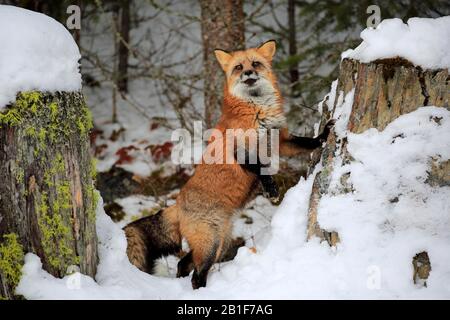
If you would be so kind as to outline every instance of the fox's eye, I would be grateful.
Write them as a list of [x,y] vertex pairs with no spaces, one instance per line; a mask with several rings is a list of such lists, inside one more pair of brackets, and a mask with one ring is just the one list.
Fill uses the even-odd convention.
[[255,68],[259,67],[261,64],[259,61],[255,61],[253,62],[252,63],[252,67]]
[[238,64],[240,65],[236,65],[234,69],[238,71],[241,71],[243,68],[242,64]]

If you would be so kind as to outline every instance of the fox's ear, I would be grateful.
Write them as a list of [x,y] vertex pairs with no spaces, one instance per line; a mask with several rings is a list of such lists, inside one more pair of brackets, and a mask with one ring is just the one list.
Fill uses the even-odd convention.
[[257,48],[257,52],[259,53],[265,58],[269,61],[272,61],[272,59],[275,53],[276,49],[276,44],[275,40],[268,40]]
[[226,51],[219,49],[215,49],[214,52],[217,59],[223,70],[226,71],[227,66],[232,56],[231,54]]

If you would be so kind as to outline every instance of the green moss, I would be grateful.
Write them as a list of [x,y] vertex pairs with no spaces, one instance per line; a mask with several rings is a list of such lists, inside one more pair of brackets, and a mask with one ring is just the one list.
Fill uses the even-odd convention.
[[57,103],[55,102],[53,102],[49,104],[49,106],[51,114],[51,119],[52,121],[56,121],[57,120],[58,110],[59,108]]
[[53,209],[54,212],[58,212],[61,210],[71,209],[72,208],[71,201],[72,195],[71,193],[69,181],[62,181],[56,185],[57,195],[57,199],[52,203]]
[[54,173],[65,173],[65,164],[64,159],[61,153],[58,153],[55,158],[52,164],[52,169]]
[[16,109],[13,109],[9,110],[5,113],[0,113],[0,127],[2,127],[2,125],[16,126],[22,122],[22,116],[20,112]]
[[43,103],[42,102],[42,93],[41,93],[37,91],[29,91],[27,92],[23,92],[18,95],[15,104],[18,109],[22,111],[24,111],[28,109],[34,114],[36,114]]
[[97,162],[98,162],[96,158],[91,158],[90,165],[90,176],[93,181],[95,181],[97,177]]
[[44,173],[44,183],[49,187],[53,187],[54,185],[54,179],[57,174],[61,174],[62,176],[65,172],[65,166],[64,159],[61,153],[57,153],[56,157],[55,158],[50,164],[50,168],[47,169]]
[[96,189],[93,185],[89,185],[86,189],[88,197],[91,199],[91,204],[87,211],[88,220],[92,223],[95,222],[97,206],[100,198],[99,194]]
[[100,197],[94,185],[94,181],[96,180],[97,174],[97,159],[95,158],[91,158],[90,163],[90,167],[89,174],[91,181],[92,179],[92,184],[88,186],[87,187],[85,192],[87,192],[87,196],[91,199],[91,206],[87,209],[88,218],[91,223],[95,222],[97,206]]
[[38,222],[42,235],[42,244],[46,255],[51,266],[63,271],[70,265],[79,263],[79,259],[72,248],[74,240],[69,221],[64,221],[63,217],[66,216],[65,211],[71,211],[72,207],[72,194],[69,180],[65,179],[56,179],[56,175],[64,175],[66,171],[65,162],[61,153],[57,153],[50,166],[44,173],[44,183],[47,187],[56,189],[56,194],[54,198],[50,200],[47,193],[42,193],[38,209]]
[[42,151],[43,143],[47,141],[53,143],[57,142],[59,138],[65,138],[74,133],[78,133],[85,136],[93,126],[92,115],[84,101],[81,101],[81,106],[73,110],[66,110],[61,114],[61,107],[58,103],[74,104],[79,105],[80,101],[73,101],[74,96],[67,98],[72,100],[63,99],[58,96],[54,97],[37,91],[20,92],[16,98],[16,102],[5,112],[0,114],[0,127],[6,125],[14,127],[19,125],[34,117],[39,118],[38,121],[30,121],[32,125],[25,128],[26,136],[38,139],[40,144],[36,153],[38,154]]
[[37,133],[35,127],[31,126],[30,126],[25,129],[25,134],[27,137],[31,137],[35,138],[37,137]]
[[18,168],[17,166],[16,173],[16,181],[19,185],[20,184],[24,182],[24,177],[25,173],[23,168],[19,166]]
[[38,132],[37,136],[39,143],[39,148],[42,150],[44,150],[46,146],[47,130],[44,128],[40,128]]
[[74,240],[71,228],[68,223],[64,221],[61,210],[71,209],[70,198],[71,200],[70,189],[68,182],[57,186],[57,195],[55,200],[51,202],[52,209],[52,213],[49,212],[50,207],[47,193],[43,192],[37,209],[38,213],[38,224],[41,231],[42,239],[42,246],[50,265],[59,270],[66,270],[69,265],[79,264],[79,258],[71,247]]
[[76,123],[81,135],[87,134],[91,128],[92,130],[93,125],[93,121],[92,114],[89,109],[84,103],[81,112],[82,110],[82,115],[76,119]]
[[25,92],[18,94],[16,101],[13,107],[8,109],[5,113],[0,113],[0,128],[2,125],[15,126],[19,125],[23,122],[25,114],[28,112],[35,114],[37,113],[42,103],[42,94],[35,91]]
[[21,273],[22,266],[24,262],[24,254],[22,245],[18,241],[18,235],[13,233],[3,235],[3,243],[0,244],[0,272],[5,280],[6,279],[7,284],[14,288],[20,283]]

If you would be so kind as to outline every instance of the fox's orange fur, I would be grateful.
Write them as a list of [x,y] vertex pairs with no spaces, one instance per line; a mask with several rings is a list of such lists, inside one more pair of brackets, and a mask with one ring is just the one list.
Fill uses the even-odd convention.
[[[181,249],[181,239],[185,237],[191,250],[187,257],[181,260],[179,266],[179,276],[186,276],[194,266],[193,287],[197,288],[206,284],[206,276],[211,265],[222,258],[231,244],[232,215],[248,201],[258,181],[256,175],[246,170],[235,161],[230,164],[206,164],[204,161],[196,167],[195,173],[181,190],[176,200],[176,204],[162,211],[159,218],[148,218],[144,230],[155,230],[157,223],[159,228],[153,240],[166,244],[175,251]],[[271,68],[272,58],[275,52],[275,42],[269,41],[259,47],[232,53],[216,50],[216,56],[226,75],[226,80],[221,118],[215,128],[223,132],[223,139],[212,140],[208,147],[219,144],[226,153],[225,129],[241,129],[276,128],[281,129],[280,140],[280,153],[290,155],[301,152],[304,148],[288,143],[290,139],[285,122],[282,98],[278,88],[276,78]],[[145,250],[135,247],[141,245],[139,241],[142,228],[137,221],[124,228],[129,240],[127,253],[131,261],[142,270],[149,271],[149,266],[141,254],[147,254],[149,249]],[[158,244],[146,245],[158,249]],[[251,76],[246,76],[245,71]]]

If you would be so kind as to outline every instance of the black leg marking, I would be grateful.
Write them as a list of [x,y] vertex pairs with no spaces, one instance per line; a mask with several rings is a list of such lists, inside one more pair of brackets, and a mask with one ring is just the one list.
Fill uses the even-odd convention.
[[263,193],[265,197],[270,199],[272,203],[277,203],[279,200],[279,190],[278,186],[272,176],[264,175],[259,176],[259,178],[263,187]]
[[308,150],[312,150],[317,148],[321,146],[324,141],[325,143],[327,139],[329,134],[335,123],[335,119],[330,119],[327,123],[324,128],[323,132],[315,138],[304,137],[300,137],[292,135],[289,141],[289,142],[294,144],[300,147]]
[[291,135],[289,142],[295,144],[295,145],[304,149],[311,150],[315,149],[321,146],[322,144],[321,140],[317,138],[301,137],[293,135]]
[[198,289],[201,287],[206,287],[207,277],[208,271],[204,271],[196,272],[198,271],[194,269],[194,272],[191,281],[193,290],[194,289]]
[[177,267],[177,278],[181,277],[185,277],[189,275],[190,273],[194,268],[194,266],[192,258],[192,251],[191,251],[179,260]]
[[245,163],[241,165],[244,169],[255,174],[261,183],[263,188],[264,195],[269,198],[273,202],[277,202],[279,198],[279,191],[278,186],[275,181],[271,175],[261,175],[262,168],[268,167],[268,165],[264,165],[261,163],[259,158],[257,158],[257,163],[253,164],[249,163],[248,159],[249,159],[248,153],[246,150],[246,159]]
[[205,258],[204,262],[198,268],[196,267],[193,274],[191,281],[193,289],[197,289],[201,287],[205,287],[207,282],[207,277],[210,269],[213,264],[214,264],[218,246],[216,242],[212,247],[209,253]]

